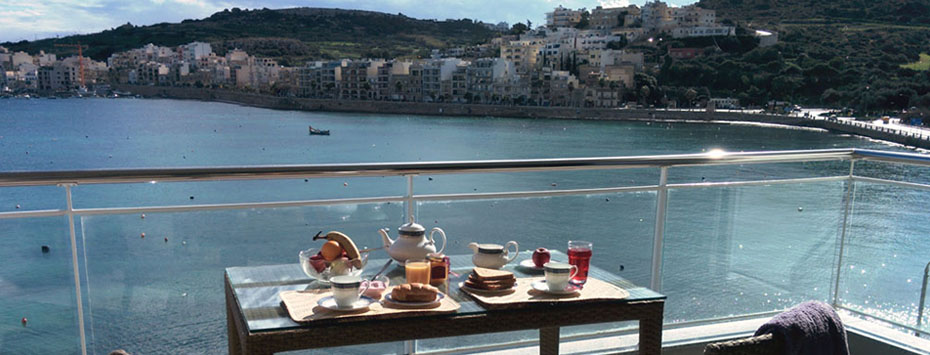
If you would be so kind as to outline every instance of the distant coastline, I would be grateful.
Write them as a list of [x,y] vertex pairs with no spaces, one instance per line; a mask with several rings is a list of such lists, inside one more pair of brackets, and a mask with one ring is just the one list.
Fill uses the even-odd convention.
[[875,129],[862,124],[825,120],[811,120],[803,117],[750,112],[728,111],[645,109],[631,109],[523,106],[412,102],[339,100],[284,97],[228,90],[118,84],[112,86],[117,90],[130,92],[141,96],[230,103],[263,108],[286,110],[424,115],[443,116],[488,116],[537,119],[599,120],[618,121],[658,121],[751,122],[819,128],[838,133],[858,135],[924,149],[930,149],[930,140],[917,136],[886,129]]

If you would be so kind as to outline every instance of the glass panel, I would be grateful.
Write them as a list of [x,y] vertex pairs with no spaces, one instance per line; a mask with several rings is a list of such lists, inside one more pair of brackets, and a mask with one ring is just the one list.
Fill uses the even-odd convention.
[[0,196],[0,212],[14,212],[34,210],[61,209],[66,209],[66,204],[65,193],[64,189],[54,186],[31,186],[27,187],[3,187]]
[[905,164],[863,160],[855,162],[854,175],[859,176],[885,179],[897,181],[925,184],[930,184],[930,167],[910,165]]
[[659,174],[659,168],[644,168],[640,169],[622,169],[578,171],[523,172],[511,173],[444,175],[423,175],[414,177],[414,194],[482,193],[497,192],[530,191],[622,187],[654,185],[658,184]]
[[708,166],[676,167],[669,173],[669,184],[712,182],[723,182],[804,178],[838,176],[848,176],[850,161],[830,161],[799,162],[785,163],[747,164]]
[[[466,244],[474,242],[503,244],[511,240],[517,241],[522,251],[543,247],[566,252],[568,240],[575,239],[593,241],[592,265],[617,274],[639,285],[648,285],[651,274],[651,260],[656,196],[654,192],[623,193],[535,198],[426,202],[418,203],[420,222],[428,228],[436,226],[443,228],[450,241],[444,252],[448,254],[471,254]],[[467,345],[502,343],[533,339],[539,335],[537,331],[487,334],[473,337],[430,339],[418,341],[418,351],[446,349]],[[605,330],[605,324],[572,328],[565,335]]]
[[386,226],[400,225],[404,211],[400,204],[362,204],[288,208],[228,210],[181,213],[150,213],[143,219],[136,215],[116,215],[84,216],[82,220],[86,249],[89,308],[87,314],[94,336],[93,352],[105,353],[121,347],[132,353],[196,353],[208,349],[226,349],[225,302],[223,280],[224,268],[234,266],[280,264],[297,264],[299,250],[319,246],[322,242],[310,240],[317,231],[339,230],[352,237],[360,247],[374,247],[382,244],[376,229]]
[[337,199],[367,197],[400,196],[406,193],[406,180],[402,177],[359,177],[355,178],[329,178],[307,179],[220,181],[125,184],[77,185],[73,190],[75,208],[90,208],[171,205],[188,205],[277,201],[287,201],[321,199]]
[[672,323],[780,310],[807,300],[828,300],[837,249],[838,232],[842,221],[844,182],[670,190],[663,255],[663,291],[668,297],[664,320]]
[[[80,352],[80,340],[74,284],[74,276],[67,217],[48,217],[46,218],[8,219],[0,220],[0,276],[0,320],[0,352],[12,354],[68,354]],[[24,325],[20,322],[24,317],[28,322]]]
[[930,191],[912,189],[888,185],[857,182],[855,188],[855,199],[848,229],[840,282],[838,302],[842,305],[879,318],[910,326],[916,325],[917,308],[924,268],[930,259],[925,246],[926,238],[930,233],[930,215],[926,201],[930,200]]

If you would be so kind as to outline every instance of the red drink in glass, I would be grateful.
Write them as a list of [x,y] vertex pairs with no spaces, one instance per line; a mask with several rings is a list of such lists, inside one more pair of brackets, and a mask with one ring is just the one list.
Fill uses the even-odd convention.
[[582,285],[586,282],[588,274],[590,259],[592,255],[592,243],[585,241],[568,241],[568,259],[569,264],[577,266],[578,271],[571,281],[573,284]]

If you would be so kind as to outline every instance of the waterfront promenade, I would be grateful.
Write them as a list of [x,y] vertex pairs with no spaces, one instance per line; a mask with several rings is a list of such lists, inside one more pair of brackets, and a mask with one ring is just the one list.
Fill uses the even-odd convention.
[[229,90],[155,86],[125,85],[115,85],[114,88],[143,96],[223,102],[274,109],[314,111],[455,116],[487,116],[521,118],[539,118],[585,120],[647,121],[653,120],[662,121],[674,120],[697,121],[748,122],[778,124],[825,129],[837,133],[853,134],[923,149],[930,149],[930,130],[899,124],[888,125],[875,122],[858,121],[852,118],[828,119],[813,116],[808,118],[794,115],[782,115],[753,111],[722,110],[711,112],[703,110],[649,109],[636,109],[526,106],[380,101],[359,101],[282,97]]

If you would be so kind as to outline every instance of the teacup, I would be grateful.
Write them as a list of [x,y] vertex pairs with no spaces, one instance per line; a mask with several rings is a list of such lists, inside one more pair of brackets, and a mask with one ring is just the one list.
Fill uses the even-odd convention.
[[568,285],[569,280],[576,274],[578,270],[577,266],[559,262],[549,262],[543,265],[544,268],[546,283],[551,291],[560,291],[565,289]]
[[337,276],[330,279],[333,293],[333,298],[337,306],[341,308],[351,308],[355,303],[359,301],[360,296],[365,290],[360,290],[362,279],[358,276],[343,275],[345,276]]

